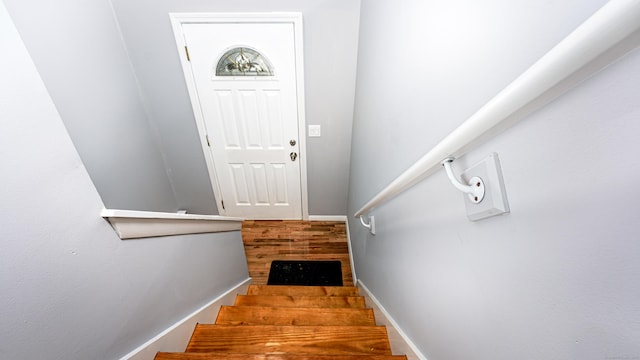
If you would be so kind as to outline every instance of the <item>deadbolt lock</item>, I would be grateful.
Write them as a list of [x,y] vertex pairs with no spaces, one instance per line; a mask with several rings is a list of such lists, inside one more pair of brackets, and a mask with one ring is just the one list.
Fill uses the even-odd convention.
[[295,141],[297,140],[293,140],[293,139],[289,141],[289,142],[291,146],[295,146],[297,142]]

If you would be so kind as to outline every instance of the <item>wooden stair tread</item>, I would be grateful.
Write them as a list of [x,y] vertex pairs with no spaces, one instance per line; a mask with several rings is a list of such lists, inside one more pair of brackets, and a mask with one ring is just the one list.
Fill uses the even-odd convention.
[[356,287],[324,286],[297,286],[275,285],[250,285],[248,290],[247,295],[278,295],[301,296],[359,296],[358,290]]
[[188,345],[186,352],[218,352],[260,354],[285,353],[308,354],[361,354],[392,355],[385,326],[292,326],[248,325],[242,326],[224,325],[198,324]]
[[352,308],[365,308],[364,297],[326,296],[301,296],[263,295],[238,295],[235,300],[234,306],[256,306],[279,307],[295,307],[318,308],[324,307],[329,308],[349,307]]
[[293,308],[273,307],[251,306],[222,306],[219,312],[216,320],[216,324],[233,325],[315,325],[338,326],[343,325],[366,326],[375,326],[375,319],[372,309],[350,308]]
[[405,360],[408,358],[404,355],[328,355],[306,354],[239,354],[217,353],[178,353],[160,352],[156,355],[155,360],[209,360],[228,359],[237,360],[241,359],[254,360]]
[[[198,324],[184,353],[158,352],[155,360],[216,360],[223,359],[238,360],[242,359],[253,360],[407,360],[407,356],[391,355],[390,345],[385,327],[376,326],[372,310],[366,308],[364,299],[353,286],[345,222],[255,221],[244,221],[242,235],[250,275],[253,281],[246,295],[237,295],[234,306],[221,306],[215,324]],[[270,265],[273,260],[341,260],[344,287],[326,286],[276,286],[258,285],[267,283]]]

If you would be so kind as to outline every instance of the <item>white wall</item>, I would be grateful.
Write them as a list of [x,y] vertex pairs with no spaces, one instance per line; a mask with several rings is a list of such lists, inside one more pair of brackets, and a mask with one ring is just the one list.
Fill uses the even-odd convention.
[[[372,237],[355,221],[350,225],[357,274],[429,360],[482,359],[586,359],[631,358],[640,356],[640,303],[640,252],[637,201],[640,197],[640,169],[639,116],[640,51],[636,50],[488,143],[456,161],[454,167],[460,172],[495,150],[500,155],[512,213],[478,222],[467,221],[461,194],[450,185],[441,171],[375,211],[377,235]],[[500,1],[381,1],[362,3],[356,106],[353,135],[349,207],[350,215],[554,45],[601,6],[605,1],[521,1],[513,4]],[[388,66],[390,59],[403,59],[394,66]]]
[[107,207],[138,210],[176,211],[178,207],[162,156],[154,135],[154,128],[147,118],[144,106],[139,97],[139,88],[118,28],[109,0],[86,1],[78,0],[65,0],[54,2],[35,0],[4,0],[6,5],[36,65],[92,180]]
[[191,212],[216,213],[215,202],[205,164],[168,14],[172,12],[255,12],[294,11],[303,13],[306,118],[307,124],[318,124],[322,126],[322,138],[308,138],[307,148],[309,208],[310,215],[344,215],[346,210],[355,79],[360,0],[286,0],[264,1],[152,0],[130,1],[112,0],[115,13],[151,119],[158,130],[161,146],[174,187],[179,208],[187,209]]
[[59,115],[2,2],[0,4],[0,87],[0,158],[3,168],[0,190],[0,359],[113,359],[125,355],[175,322],[223,293],[248,277],[240,233],[205,234],[121,241],[99,214],[103,205],[66,131]]

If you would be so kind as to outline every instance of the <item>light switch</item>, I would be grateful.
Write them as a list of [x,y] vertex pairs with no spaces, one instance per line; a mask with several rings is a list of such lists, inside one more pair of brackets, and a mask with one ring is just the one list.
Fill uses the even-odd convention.
[[308,136],[311,137],[320,137],[321,135],[321,126],[319,125],[309,125],[308,128]]

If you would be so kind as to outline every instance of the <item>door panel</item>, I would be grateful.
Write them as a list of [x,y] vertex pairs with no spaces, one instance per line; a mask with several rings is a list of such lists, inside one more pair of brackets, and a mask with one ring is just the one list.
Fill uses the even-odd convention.
[[256,205],[270,205],[270,198],[268,189],[267,180],[266,168],[265,164],[249,164],[252,172],[254,186],[255,200]]
[[[258,219],[302,219],[302,204],[300,160],[290,158],[291,153],[299,154],[297,93],[296,86],[296,62],[293,23],[244,23],[210,24],[195,23],[181,25],[190,56],[189,64],[197,92],[197,98],[208,136],[217,179],[224,202],[226,215]],[[275,69],[275,76],[217,76],[215,72],[220,56],[230,49],[242,46],[256,50],[268,59]]]
[[222,126],[224,130],[224,136],[221,140],[225,141],[225,149],[241,149],[241,144],[237,124],[235,118],[234,109],[231,91],[223,90],[216,90],[215,95],[217,98],[219,109],[219,113],[218,115]]
[[265,91],[264,93],[266,101],[266,118],[269,124],[269,145],[270,149],[283,149],[286,140],[283,137],[284,131],[282,121],[282,117],[281,104],[282,100],[280,96],[280,92],[271,90],[272,91]]

